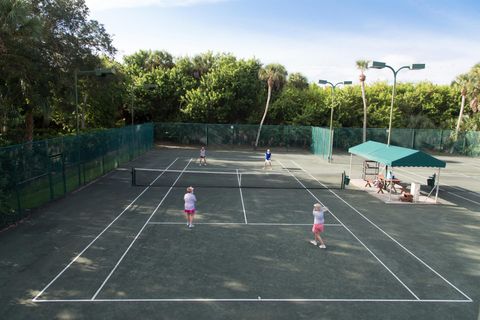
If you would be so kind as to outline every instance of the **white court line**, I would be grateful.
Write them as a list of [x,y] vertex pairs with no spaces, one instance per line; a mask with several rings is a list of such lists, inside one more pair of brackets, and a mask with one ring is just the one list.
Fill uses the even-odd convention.
[[246,212],[244,202],[242,190],[241,185],[241,176],[238,169],[236,169],[238,183],[239,187],[239,190],[241,198],[242,205],[244,216],[245,224],[248,224]]
[[[480,202],[475,201],[471,199],[464,197],[453,192],[448,191],[441,188],[438,188],[444,192],[448,193],[455,196],[470,202],[480,205]],[[408,175],[415,176],[419,177],[423,179],[426,179],[426,177],[413,173],[407,171],[402,169],[396,168],[397,171],[405,172],[403,173]],[[446,186],[453,188],[457,188],[456,187],[448,185],[449,184],[444,183],[441,185]],[[474,196],[477,196],[477,193],[470,191],[468,192],[473,193]],[[413,180],[418,183],[422,183],[422,182],[418,180]]]
[[[312,224],[287,223],[286,223],[248,223],[249,226],[311,226]],[[218,222],[202,223],[196,222],[195,225],[244,225],[247,223],[241,222]],[[149,224],[158,225],[185,225],[185,223],[183,222],[149,222]],[[340,224],[325,224],[325,226],[340,227],[344,227]]]
[[[153,183],[163,175],[162,173],[157,176],[153,182],[142,191],[123,211],[108,225],[80,252],[75,258],[71,260],[69,264],[55,277],[31,300],[36,301],[38,297],[40,297],[59,277],[89,248],[93,243],[109,229],[111,225],[112,225],[138,200],[150,187]],[[178,156],[168,167],[172,166],[178,159]]]
[[[419,300],[419,297],[389,268],[384,264],[382,260],[375,255],[348,227],[337,217],[335,215],[331,210],[330,212],[355,239],[374,257],[400,284],[402,284],[404,288],[414,296],[416,300]],[[323,204],[309,189],[305,187],[303,183],[299,180],[298,180],[296,176],[288,170],[290,173],[306,191],[310,193],[314,199]],[[326,186],[311,175],[307,171],[307,173],[323,186]],[[296,162],[292,161],[293,163],[304,171]],[[331,190],[327,187],[327,190],[331,192]]]
[[480,202],[475,201],[468,198],[466,198],[455,193],[449,191],[443,190],[445,192],[455,196],[463,199],[470,202],[480,205]]
[[[468,178],[472,178],[478,180],[480,180],[480,178],[477,176],[473,175],[469,175],[462,173],[460,174]],[[452,175],[448,175],[451,176],[456,176],[456,174],[450,174]],[[443,176],[445,176],[445,173],[442,173]]]
[[80,303],[125,302],[200,302],[253,302],[257,303],[268,302],[352,302],[373,303],[384,302],[407,303],[469,303],[473,301],[469,300],[459,300],[437,299],[439,300],[431,299],[379,299],[360,299],[324,298],[300,299],[291,298],[293,299],[271,298],[262,298],[260,299],[256,298],[233,299],[229,298],[228,299],[214,298],[187,298],[183,299],[179,298],[163,299],[98,299],[94,300],[86,299],[75,299],[67,300],[63,299],[41,300],[36,300],[37,303]]
[[179,180],[182,174],[191,162],[192,158],[190,160],[174,182],[173,183],[169,189],[155,209],[149,217],[143,226],[132,241],[126,250],[117,262],[116,264],[109,274],[95,293],[92,297],[91,300],[95,300],[95,299],[110,278],[113,274],[131,248],[147,225],[159,208],[163,203],[163,202],[169,194],[178,180]]
[[[355,208],[345,200],[330,189],[327,190],[332,193],[332,194],[343,202],[351,208],[372,225],[384,234],[403,249],[412,256],[429,269],[448,284],[456,290],[472,303],[473,300],[454,285],[444,277],[436,271],[421,259],[419,258],[408,249],[391,236],[381,228],[374,223],[358,210]],[[298,167],[315,179],[320,183],[322,183],[319,181],[299,165],[293,161]]]

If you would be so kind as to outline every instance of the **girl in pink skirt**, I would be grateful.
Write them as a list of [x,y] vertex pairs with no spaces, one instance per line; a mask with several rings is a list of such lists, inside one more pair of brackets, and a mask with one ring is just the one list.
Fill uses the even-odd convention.
[[193,195],[194,188],[190,186],[190,187],[187,188],[187,192],[184,196],[184,200],[185,202],[184,207],[184,211],[186,214],[187,220],[187,224],[188,228],[194,228],[193,221],[195,213],[195,204],[197,200],[194,194]]
[[320,235],[320,233],[324,231],[324,213],[329,210],[327,209],[329,208],[324,207],[319,203],[315,203],[314,206],[313,210],[314,222],[312,229],[313,234],[315,239],[309,242],[316,246],[317,246],[318,244],[319,248],[325,249],[326,247]]

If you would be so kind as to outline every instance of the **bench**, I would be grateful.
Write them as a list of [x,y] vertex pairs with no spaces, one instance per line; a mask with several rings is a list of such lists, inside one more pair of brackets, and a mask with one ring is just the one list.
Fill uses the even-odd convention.
[[383,191],[385,187],[385,179],[383,174],[379,174],[373,179],[365,179],[365,187],[370,187],[374,186],[374,187],[378,188],[377,193],[384,193]]

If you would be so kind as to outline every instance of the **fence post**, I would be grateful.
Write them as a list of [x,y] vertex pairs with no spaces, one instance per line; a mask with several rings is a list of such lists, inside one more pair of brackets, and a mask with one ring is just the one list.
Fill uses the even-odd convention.
[[440,132],[440,140],[439,145],[440,143],[438,151],[442,151],[444,150],[443,145],[443,131],[445,130],[441,129]]
[[78,134],[75,138],[75,143],[77,151],[77,159],[78,177],[78,184],[79,188],[82,184],[81,183],[81,169],[80,152],[80,137]]
[[66,180],[65,163],[65,159],[64,154],[62,149],[61,157],[62,171],[63,184],[64,196],[67,192]]
[[416,129],[412,129],[412,133],[411,146],[412,149],[415,149],[415,143]]
[[205,125],[206,139],[206,144],[208,147],[208,123],[206,124]]
[[45,140],[45,152],[47,164],[47,171],[49,183],[50,196],[50,200],[53,200],[54,198],[54,192],[52,174],[52,161],[49,155],[48,148],[48,140]]
[[17,164],[15,161],[13,168],[14,183],[14,186],[17,203],[17,210],[18,216],[20,216],[22,215],[22,211],[20,195],[18,188],[18,183],[17,168]]

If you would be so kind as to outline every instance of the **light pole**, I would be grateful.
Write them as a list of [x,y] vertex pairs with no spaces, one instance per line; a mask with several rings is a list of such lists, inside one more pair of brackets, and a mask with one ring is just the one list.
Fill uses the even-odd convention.
[[345,81],[339,82],[335,84],[326,80],[319,80],[319,84],[325,85],[328,84],[331,86],[332,90],[332,102],[331,106],[330,125],[330,136],[329,141],[330,139],[329,147],[329,151],[328,162],[332,162],[333,144],[333,105],[335,93],[335,88],[339,85],[351,85],[353,81]]
[[111,74],[112,75],[116,74],[116,70],[112,68],[98,68],[93,70],[81,71],[77,69],[76,68],[74,72],[75,92],[75,103],[76,125],[76,134],[78,137],[79,133],[79,126],[78,105],[78,76],[81,75],[90,75],[92,74],[98,77],[104,77]]
[[392,93],[390,113],[389,124],[387,143],[388,147],[390,145],[392,124],[393,112],[394,98],[396,91],[396,78],[399,71],[403,69],[416,70],[426,69],[425,68],[425,64],[415,64],[403,66],[396,70],[392,67],[388,65],[385,62],[373,61],[369,64],[368,68],[379,69],[388,68],[393,72],[394,78]]

